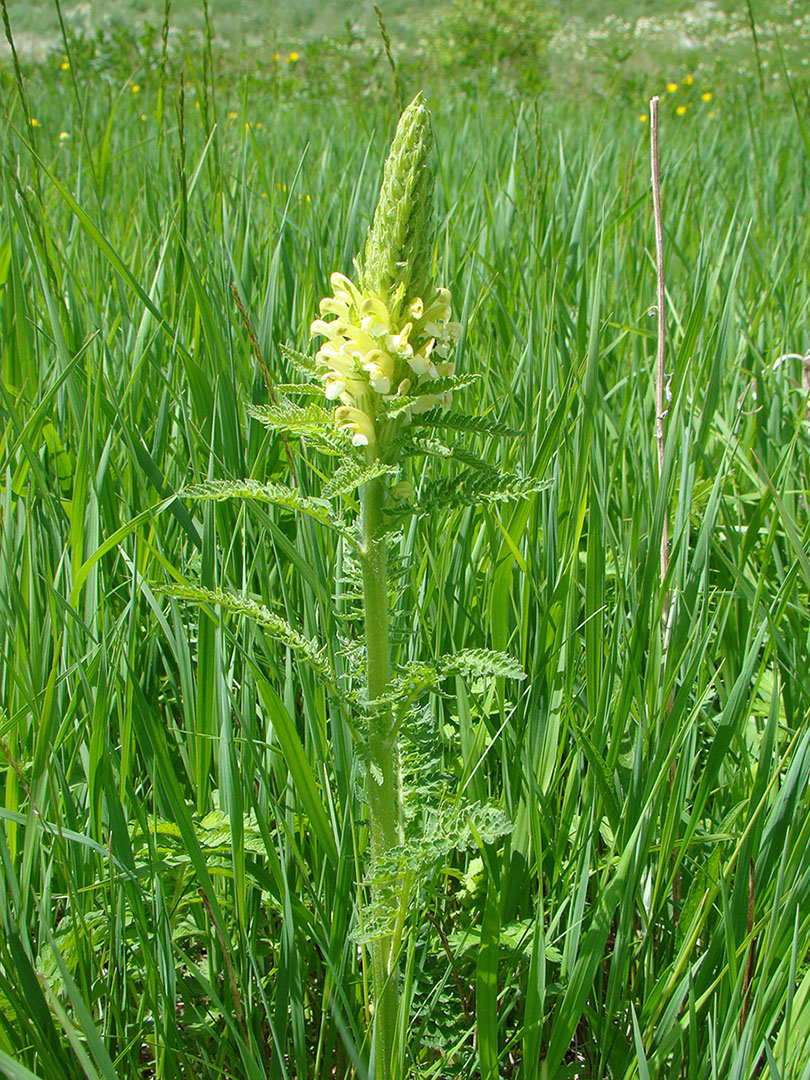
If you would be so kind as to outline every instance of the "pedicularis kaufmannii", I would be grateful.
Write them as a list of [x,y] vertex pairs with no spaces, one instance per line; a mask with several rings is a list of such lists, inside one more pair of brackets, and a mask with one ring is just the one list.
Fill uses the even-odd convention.
[[[323,403],[296,404],[297,383],[277,388],[278,402],[247,410],[273,431],[306,440],[311,450],[322,451],[330,477],[316,498],[277,482],[214,480],[185,490],[193,498],[261,500],[303,513],[335,531],[356,565],[365,642],[362,686],[352,672],[338,679],[329,662],[329,649],[310,639],[256,599],[186,584],[168,591],[199,603],[214,603],[235,614],[250,617],[317,671],[336,707],[352,710],[360,760],[365,762],[371,904],[363,921],[371,959],[373,998],[373,1046],[376,1080],[401,1077],[407,1014],[400,1001],[399,956],[405,936],[409,906],[417,902],[420,875],[434,869],[451,850],[496,837],[509,827],[498,809],[469,803],[421,780],[416,808],[405,799],[399,749],[410,722],[425,715],[424,695],[451,676],[523,678],[519,664],[504,653],[471,649],[438,659],[393,663],[390,629],[392,606],[388,569],[389,548],[398,543],[397,529],[411,516],[441,513],[456,507],[487,504],[528,495],[542,487],[535,478],[506,474],[455,440],[461,432],[491,437],[518,435],[491,417],[464,416],[451,410],[453,393],[476,380],[477,375],[457,376],[452,352],[463,330],[452,318],[451,292],[433,282],[433,142],[428,108],[419,94],[403,113],[386,162],[378,207],[352,278],[336,271],[331,277],[332,295],[323,298],[309,332],[321,342],[314,359],[285,347],[281,350],[293,366],[323,392]],[[408,474],[414,459],[428,455],[454,464],[452,475],[420,483],[417,497]],[[343,516],[358,500],[361,510],[356,520]],[[441,442],[436,436],[442,429],[455,437]]]
[[312,323],[311,333],[326,339],[315,357],[327,400],[341,400],[334,417],[338,428],[350,435],[354,447],[365,447],[366,460],[396,460],[399,434],[413,417],[437,406],[448,408],[453,396],[447,382],[455,375],[455,365],[449,355],[462,327],[451,319],[450,291],[431,282],[433,203],[432,139],[428,109],[419,95],[402,115],[385,167],[380,197],[356,283],[338,272],[331,275],[333,294],[320,302],[321,318]]

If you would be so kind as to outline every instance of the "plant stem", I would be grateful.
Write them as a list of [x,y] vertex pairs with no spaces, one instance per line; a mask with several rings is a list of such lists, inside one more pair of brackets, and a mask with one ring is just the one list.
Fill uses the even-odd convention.
[[[666,296],[664,270],[662,213],[661,206],[658,125],[658,109],[659,99],[657,95],[650,100],[651,167],[656,251],[657,302],[657,349],[655,395],[656,407],[656,437],[659,473],[659,483],[663,483],[665,452],[665,420],[667,415],[665,362],[666,358]],[[662,586],[668,573],[670,549],[669,538],[669,515],[665,509],[663,524],[660,554],[660,571]],[[665,668],[668,648],[671,595],[668,588],[664,597],[662,611],[662,631],[663,641],[662,672]]]
[[[362,496],[361,524],[362,536],[362,565],[367,661],[368,698],[372,702],[387,691],[391,674],[388,589],[386,563],[386,542],[382,532],[383,480],[378,478],[365,485]],[[376,906],[386,898],[388,884],[382,879],[386,857],[399,842],[400,783],[391,712],[386,709],[371,718],[369,734],[370,765],[367,782],[367,797],[369,806],[372,885],[372,898]],[[375,1021],[376,1080],[388,1080],[394,1075],[393,1060],[399,1004],[399,991],[392,953],[393,937],[389,933],[373,941],[371,948]]]

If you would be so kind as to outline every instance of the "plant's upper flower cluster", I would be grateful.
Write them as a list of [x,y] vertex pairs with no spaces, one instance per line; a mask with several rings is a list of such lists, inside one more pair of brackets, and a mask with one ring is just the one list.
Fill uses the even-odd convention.
[[455,364],[448,356],[461,331],[460,324],[451,321],[450,290],[437,287],[427,301],[417,297],[405,304],[362,291],[346,276],[336,272],[330,277],[334,296],[321,299],[320,306],[321,317],[311,324],[311,335],[326,338],[315,357],[326,399],[342,402],[334,414],[338,429],[348,433],[356,447],[369,446],[377,441],[380,425],[385,419],[383,403],[386,399],[413,399],[401,415],[405,419],[438,405],[450,407],[452,391],[431,392],[431,382],[454,375]]

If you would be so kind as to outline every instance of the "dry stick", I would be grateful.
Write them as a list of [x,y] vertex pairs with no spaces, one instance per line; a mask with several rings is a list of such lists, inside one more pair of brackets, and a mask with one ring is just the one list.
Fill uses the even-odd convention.
[[[658,454],[659,485],[664,479],[665,435],[665,421],[668,410],[666,399],[666,374],[665,369],[666,349],[665,286],[663,248],[663,231],[660,190],[660,170],[658,136],[658,110],[659,98],[656,94],[650,102],[651,168],[656,254],[657,297],[657,351],[655,392],[656,418],[655,434]],[[662,607],[662,657],[661,662],[662,678],[666,673],[670,628],[671,592],[668,588],[664,595]],[[662,587],[668,574],[670,552],[668,507],[665,502],[663,517],[660,556],[660,574]],[[677,923],[680,904],[680,873],[676,863],[672,887],[674,918]],[[670,782],[674,786],[677,764],[674,759],[670,767]],[[667,715],[671,710],[673,697],[670,693],[666,706]],[[677,846],[673,854],[677,861]]]
[[742,1037],[751,1002],[751,981],[756,955],[757,938],[752,935],[755,913],[755,865],[753,857],[749,857],[749,875],[747,925],[747,934],[751,939],[748,951],[745,969],[742,996],[742,1006],[739,1023],[739,1036]]
[[470,1013],[468,1004],[465,996],[456,964],[447,936],[436,918],[431,911],[426,910],[425,915],[435,928],[441,940],[444,951],[452,971],[460,1002],[466,1019],[470,1020]]
[[[665,432],[664,423],[666,416],[665,390],[666,384],[665,363],[665,288],[663,250],[663,232],[660,193],[660,175],[658,141],[658,96],[654,96],[650,101],[651,137],[651,166],[656,255],[657,295],[657,353],[655,394],[656,402],[656,435],[660,484],[663,478],[665,447]],[[666,577],[669,564],[669,526],[668,513],[665,507],[663,522],[660,557],[660,568],[662,585]],[[663,600],[662,619],[664,637],[662,667],[665,668],[668,642],[669,614],[671,597],[668,589]]]
[[214,926],[216,934],[222,950],[225,967],[234,1002],[234,1008],[237,1020],[240,1025],[244,1025],[244,1017],[239,990],[230,954],[230,947],[219,921],[212,908],[203,888],[199,887],[198,892],[205,909]]
[[394,86],[394,90],[398,113],[401,114],[404,108],[404,102],[398,73],[392,51],[390,39],[383,20],[383,15],[379,6],[375,3],[374,8],[388,61],[392,71]]

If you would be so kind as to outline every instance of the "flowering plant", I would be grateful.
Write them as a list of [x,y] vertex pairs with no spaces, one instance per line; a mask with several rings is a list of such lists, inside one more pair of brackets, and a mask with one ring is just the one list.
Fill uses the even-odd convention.
[[[508,829],[499,810],[456,801],[453,818],[443,818],[440,839],[423,837],[407,849],[399,739],[406,721],[415,716],[421,698],[450,676],[524,678],[521,667],[508,655],[484,649],[468,650],[431,662],[392,663],[388,561],[391,515],[426,514],[439,507],[484,504],[527,495],[543,486],[533,478],[504,474],[465,449],[425,437],[425,428],[492,435],[518,435],[491,418],[457,415],[450,410],[454,393],[477,378],[457,375],[451,352],[463,333],[460,323],[453,320],[450,291],[432,281],[433,168],[430,117],[421,94],[403,112],[385,166],[381,193],[362,259],[356,261],[356,282],[338,271],[331,275],[332,295],[323,298],[309,332],[321,340],[314,359],[283,346],[283,354],[323,393],[324,405],[298,405],[290,399],[297,385],[275,388],[281,396],[270,405],[248,407],[250,415],[275,431],[303,439],[340,461],[317,499],[285,484],[215,480],[185,489],[195,499],[259,499],[307,515],[336,531],[355,558],[365,642],[365,683],[361,691],[340,682],[328,658],[330,652],[253,599],[186,585],[168,590],[189,600],[218,604],[234,614],[252,618],[314,669],[338,702],[361,716],[363,723],[354,725],[365,761],[372,914],[366,921],[373,985],[373,1047],[377,1080],[400,1077],[403,1055],[398,969],[408,908],[419,866],[438,854]],[[422,482],[418,500],[407,503],[414,491],[408,480],[391,481],[410,457],[429,453],[459,463],[454,478]],[[360,515],[354,526],[332,511],[330,502],[360,490]],[[392,511],[391,496],[401,504]]]

